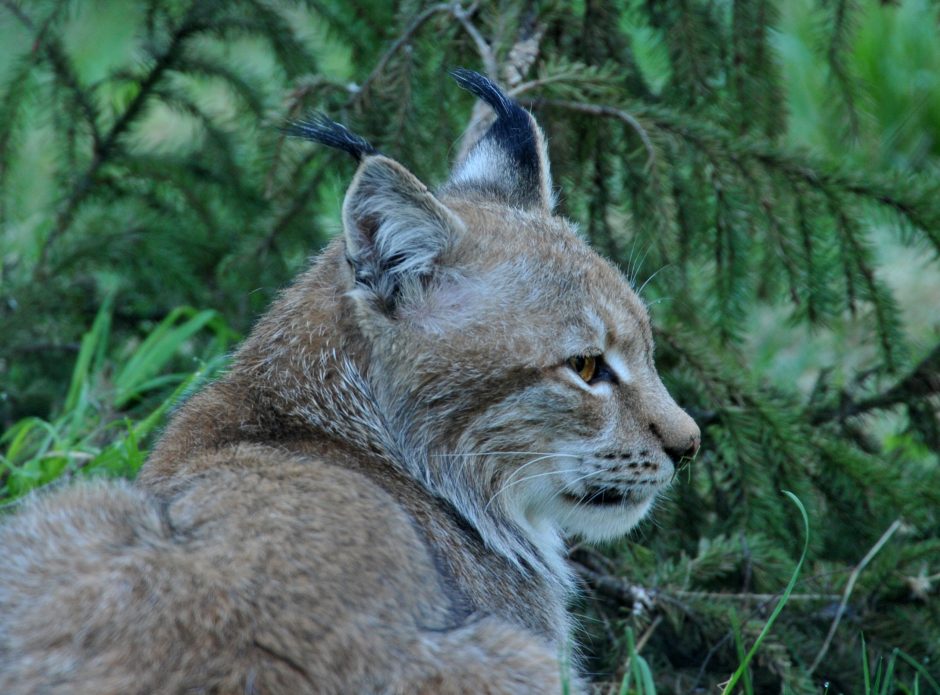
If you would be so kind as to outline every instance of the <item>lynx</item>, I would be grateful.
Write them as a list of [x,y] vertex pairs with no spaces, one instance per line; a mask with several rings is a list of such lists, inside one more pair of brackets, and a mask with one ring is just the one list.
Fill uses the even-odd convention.
[[653,336],[645,308],[618,270],[587,247],[569,222],[553,214],[553,192],[544,137],[533,117],[482,75],[459,69],[454,78],[490,107],[492,124],[458,162],[449,181],[434,193],[406,169],[340,125],[321,116],[290,127],[293,133],[346,151],[360,162],[343,204],[343,232],[274,304],[234,356],[229,372],[179,408],[135,483],[90,482],[34,497],[6,521],[0,539],[0,693],[554,693],[563,689],[561,654],[572,627],[565,605],[576,585],[565,556],[565,539],[606,540],[624,535],[643,517],[682,459],[699,448],[699,429],[667,393],[653,365]]

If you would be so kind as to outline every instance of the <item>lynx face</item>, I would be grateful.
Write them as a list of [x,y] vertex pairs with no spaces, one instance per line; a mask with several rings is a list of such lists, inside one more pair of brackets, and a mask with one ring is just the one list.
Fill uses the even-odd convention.
[[645,514],[657,493],[670,482],[680,457],[694,455],[700,435],[695,423],[675,403],[662,384],[654,367],[652,333],[646,310],[619,272],[587,247],[563,218],[448,196],[442,199],[463,224],[438,262],[446,271],[374,333],[379,348],[373,354],[395,385],[405,392],[410,423],[403,422],[415,439],[429,444],[428,464],[434,478],[463,489],[479,489],[473,507],[508,515],[521,525],[545,532],[557,529],[597,541],[626,533]]
[[343,204],[349,291],[355,302],[356,321],[369,344],[369,377],[375,399],[397,441],[405,466],[479,529],[489,544],[510,554],[529,556],[521,547],[531,543],[545,555],[560,547],[562,533],[598,540],[624,534],[646,513],[657,493],[669,483],[681,458],[694,455],[701,435],[693,420],[677,406],[662,384],[654,366],[652,332],[646,310],[623,276],[582,241],[569,222],[552,214],[552,192],[544,137],[532,117],[481,76],[458,70],[457,81],[492,106],[497,120],[456,167],[451,179],[435,196],[399,164],[379,154],[336,124],[323,121],[298,126],[305,136],[346,149],[361,158],[361,166]]

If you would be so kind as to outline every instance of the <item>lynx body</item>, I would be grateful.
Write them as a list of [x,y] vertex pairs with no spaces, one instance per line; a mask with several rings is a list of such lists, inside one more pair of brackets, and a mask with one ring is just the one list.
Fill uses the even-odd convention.
[[361,161],[344,203],[344,232],[275,303],[238,351],[228,374],[182,405],[135,483],[88,483],[30,499],[0,531],[0,693],[48,693],[560,693],[563,673],[559,657],[571,629],[565,606],[574,584],[563,553],[566,536],[598,541],[622,535],[635,525],[673,475],[675,463],[698,448],[699,430],[666,392],[652,363],[652,333],[644,307],[618,271],[587,247],[567,222],[552,213],[552,191],[544,140],[533,118],[480,75],[458,70],[458,81],[491,105],[496,120],[435,195],[403,167],[325,118],[294,126],[296,133],[348,151]]

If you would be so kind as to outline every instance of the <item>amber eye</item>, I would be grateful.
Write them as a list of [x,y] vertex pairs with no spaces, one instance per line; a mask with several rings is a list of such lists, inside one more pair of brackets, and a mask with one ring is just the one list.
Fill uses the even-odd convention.
[[597,370],[597,359],[593,356],[576,356],[568,359],[567,364],[572,369],[588,384],[596,376]]

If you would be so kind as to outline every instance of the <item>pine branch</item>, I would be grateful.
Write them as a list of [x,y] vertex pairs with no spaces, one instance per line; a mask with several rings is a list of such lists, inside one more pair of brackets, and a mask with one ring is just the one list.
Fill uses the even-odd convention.
[[173,68],[182,73],[200,75],[207,78],[219,80],[228,86],[242,101],[250,110],[254,116],[260,119],[263,114],[264,106],[255,89],[240,75],[235,71],[217,61],[200,57],[188,56],[177,61]]
[[856,105],[855,90],[847,69],[844,59],[846,47],[851,29],[851,13],[853,9],[850,5],[854,5],[854,0],[836,0],[833,18],[833,26],[827,56],[830,68],[844,99],[849,123],[850,133],[853,139],[858,138],[860,131],[859,118]]
[[102,139],[98,128],[98,114],[96,109],[92,104],[88,93],[82,88],[74,71],[59,42],[56,40],[45,43],[45,52],[52,67],[57,80],[63,84],[71,95],[88,126],[92,139],[93,147],[98,148]]
[[100,135],[97,123],[98,115],[86,92],[81,86],[75,73],[57,38],[46,41],[45,36],[61,8],[60,4],[37,31],[35,22],[27,15],[23,9],[9,0],[0,0],[5,7],[29,30],[34,32],[33,53],[41,48],[52,68],[57,80],[66,87],[88,124],[95,146],[99,145]]
[[714,96],[715,92],[710,83],[714,72],[727,69],[720,57],[725,37],[709,29],[717,29],[717,23],[708,23],[706,10],[686,0],[678,0],[671,3],[647,3],[652,26],[658,27],[666,36],[674,69],[674,77],[668,93],[673,101],[691,107]]
[[838,406],[820,409],[811,413],[811,423],[819,425],[835,420],[840,421],[877,410],[885,410],[916,400],[928,398],[940,395],[940,343],[906,375],[887,390],[879,394],[859,400],[854,400],[844,394]]
[[638,118],[628,111],[611,106],[582,102],[578,102],[548,99],[534,99],[524,103],[533,108],[543,107],[562,109],[599,117],[618,120],[626,125],[634,131],[642,143],[647,153],[647,167],[653,169],[656,165],[656,155],[655,148],[647,131]]
[[[270,224],[269,230],[259,243],[258,251],[265,255],[274,245],[280,234],[292,224],[306,207],[327,172],[327,167],[321,166],[304,186],[291,199],[290,203]],[[310,160],[305,158],[305,162]]]
[[76,182],[57,215],[54,227],[43,242],[33,276],[35,281],[41,281],[47,273],[48,256],[54,243],[68,231],[79,208],[91,191],[102,167],[109,162],[116,153],[119,140],[142,112],[143,108],[165,73],[170,70],[179,57],[186,40],[205,27],[193,19],[197,2],[190,6],[186,18],[173,33],[167,46],[157,57],[153,65],[141,81],[139,89],[131,102],[93,149],[92,159],[85,171],[77,177]]
[[[138,156],[126,165],[129,176],[125,177],[132,180],[136,179],[164,184],[182,196],[210,235],[220,227],[197,185],[197,180],[206,178],[198,173],[187,171],[161,159]],[[103,183],[118,190],[120,196],[148,196],[153,192],[149,190],[143,192],[130,190],[117,181],[104,179]]]
[[622,89],[619,78],[620,67],[609,62],[599,66],[559,59],[548,59],[539,65],[538,76],[531,80],[523,82],[514,68],[512,72],[518,81],[507,91],[511,96],[518,97],[527,92],[555,86],[579,95],[571,100],[577,101],[588,98],[585,94],[594,91],[607,95],[620,93]]
[[791,182],[795,222],[802,248],[806,295],[805,301],[806,317],[811,324],[817,324],[823,321],[824,317],[835,313],[835,309],[830,307],[829,295],[826,291],[827,286],[826,277],[820,270],[819,251],[811,220],[811,211],[812,197],[806,189],[805,185],[799,182]]
[[[58,3],[46,18],[38,30],[34,21],[26,14],[24,10],[11,0],[0,0],[0,4],[10,12],[22,25],[34,35],[32,49],[27,57],[21,60],[21,64],[9,82],[0,114],[0,189],[4,183],[9,167],[9,158],[8,154],[21,107],[25,101],[22,97],[34,68],[43,55],[52,64],[58,83],[66,85],[79,109],[86,115],[93,138],[99,138],[96,117],[87,115],[94,113],[93,108],[78,86],[77,80],[67,64],[65,58],[57,41],[48,42],[46,37],[66,4]],[[0,195],[0,221],[6,220],[6,201]],[[58,62],[60,69],[56,72],[55,67]]]
[[[783,593],[726,592],[681,590],[662,590],[629,583],[622,578],[614,575],[599,572],[583,564],[574,562],[576,571],[598,593],[616,601],[623,608],[630,612],[635,612],[651,608],[658,599],[672,599],[673,604],[679,604],[683,600],[706,601],[721,601],[766,604],[779,600]],[[838,601],[842,596],[832,593],[809,593],[791,593],[787,600],[799,603],[809,603]]]
[[424,25],[437,15],[447,13],[460,25],[473,42],[481,59],[485,72],[495,80],[499,74],[499,67],[492,48],[471,20],[478,8],[478,3],[474,2],[465,8],[459,1],[447,3],[440,3],[430,6],[417,15],[385,51],[371,71],[349,98],[347,106],[362,101],[374,84],[385,71],[391,59],[407,45],[411,42]]
[[[584,3],[582,28],[576,62],[589,66],[615,65],[616,87],[617,93],[626,92],[645,99],[655,98],[638,63],[629,34],[610,31],[610,27],[618,25],[623,17],[626,10],[616,4],[599,0],[588,0]],[[574,17],[565,17],[560,21],[567,25]]]
[[527,23],[521,28],[515,42],[508,53],[502,69],[503,80],[511,95],[515,95],[515,90],[522,90],[523,80],[538,58],[541,50],[541,42],[545,32],[545,26],[534,22],[534,15],[533,22]]
[[731,75],[734,97],[737,102],[737,130],[742,133],[759,132],[770,140],[784,132],[784,110],[780,108],[780,81],[768,36],[768,28],[777,24],[774,3],[767,0],[751,0],[733,3],[731,36],[732,42],[732,64]]
[[718,159],[741,159],[753,161],[794,181],[800,182],[814,189],[840,190],[891,209],[925,234],[933,246],[940,252],[940,185],[935,181],[921,181],[913,178],[903,187],[872,174],[863,178],[817,161],[807,154],[799,157],[783,151],[767,140],[751,136],[744,138],[732,134],[723,128],[698,116],[693,117],[660,105],[632,103],[623,108],[603,104],[559,102],[547,100],[532,100],[532,106],[543,106],[578,111],[589,115],[621,118],[620,113],[628,114],[628,122],[639,124],[641,119],[653,127],[675,136]]
[[[252,33],[262,36],[269,42],[281,66],[291,76],[301,72],[317,72],[317,65],[313,55],[307,50],[306,46],[296,35],[291,22],[278,11],[276,5],[262,0],[243,0],[256,20],[246,26]],[[216,25],[223,26],[224,22]]]
[[[27,90],[28,82],[33,70],[33,59],[25,60],[21,59],[20,64],[9,81],[5,99],[0,110],[0,191],[4,187],[10,167],[12,144],[16,127],[20,113],[20,105],[23,101],[22,96]],[[6,196],[0,195],[0,225],[7,220],[7,201]]]
[[384,72],[389,62],[417,33],[427,22],[437,15],[445,12],[452,13],[454,5],[450,3],[438,3],[427,8],[416,16],[406,28],[386,50],[382,55],[379,60],[348,101],[347,105],[363,100],[376,81]]
[[827,197],[840,239],[843,254],[850,299],[850,303],[855,297],[853,272],[857,272],[861,277],[866,298],[871,304],[874,310],[878,336],[882,353],[889,370],[893,371],[897,365],[897,354],[903,347],[903,339],[899,324],[899,312],[889,291],[880,284],[872,267],[869,251],[865,244],[864,235],[855,220],[847,215],[836,194],[830,192]]

